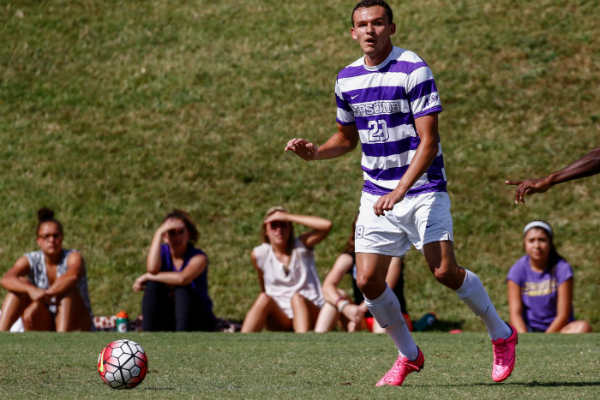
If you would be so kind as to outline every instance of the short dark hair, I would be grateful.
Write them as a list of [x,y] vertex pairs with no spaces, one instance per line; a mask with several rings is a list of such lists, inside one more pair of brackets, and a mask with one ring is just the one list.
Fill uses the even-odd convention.
[[382,0],[360,0],[353,9],[351,16],[351,26],[354,26],[354,22],[353,17],[356,10],[360,8],[367,8],[376,6],[380,6],[384,8],[386,15],[388,19],[388,23],[393,23],[393,13],[391,8],[386,1]]

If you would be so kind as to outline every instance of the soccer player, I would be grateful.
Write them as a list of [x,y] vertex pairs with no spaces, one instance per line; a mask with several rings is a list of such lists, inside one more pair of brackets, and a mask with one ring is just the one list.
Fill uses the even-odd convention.
[[516,181],[512,180],[506,180],[505,183],[511,185],[518,185],[515,194],[515,203],[525,203],[525,196],[529,194],[540,193],[547,191],[550,187],[560,183],[600,173],[600,146],[587,154],[578,160],[570,164],[562,169],[542,178],[520,180]]
[[395,343],[400,354],[393,366],[376,385],[401,385],[408,374],[423,369],[425,356],[415,343],[403,318],[397,298],[385,282],[385,271],[391,257],[403,255],[413,245],[422,252],[435,278],[455,292],[484,322],[492,340],[494,357],[492,377],[497,383],[507,378],[514,368],[517,332],[501,319],[477,275],[457,265],[453,250],[453,228],[443,160],[438,131],[438,114],[442,109],[432,72],[424,61],[413,52],[392,45],[391,38],[396,29],[391,8],[385,1],[365,0],[357,4],[351,14],[351,35],[365,55],[341,70],[338,75],[335,87],[337,106],[337,130],[321,147],[300,137],[289,140],[285,148],[308,161],[338,157],[354,149],[360,139],[362,150],[362,166],[364,181],[355,236],[358,285],[364,295],[369,310]]

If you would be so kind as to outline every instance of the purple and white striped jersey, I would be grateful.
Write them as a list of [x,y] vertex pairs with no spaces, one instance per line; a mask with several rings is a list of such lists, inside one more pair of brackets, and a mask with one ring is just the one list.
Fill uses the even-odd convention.
[[[395,189],[399,181],[407,169],[421,140],[416,133],[414,121],[418,117],[442,111],[441,103],[432,72],[426,63],[416,53],[394,46],[392,51],[385,61],[377,66],[372,67],[365,65],[362,57],[340,71],[337,77],[335,88],[337,107],[337,122],[343,125],[355,124],[359,134],[362,148],[361,166],[363,171],[364,181],[363,191],[377,195],[384,195]],[[442,152],[440,143],[438,152],[432,164],[407,192],[407,196],[430,192],[446,192],[446,180]]]

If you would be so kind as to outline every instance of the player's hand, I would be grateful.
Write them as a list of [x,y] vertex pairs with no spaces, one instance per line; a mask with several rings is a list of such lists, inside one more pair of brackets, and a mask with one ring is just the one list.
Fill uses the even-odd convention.
[[537,179],[528,179],[519,181],[507,180],[506,179],[505,184],[510,185],[517,185],[514,201],[516,204],[525,202],[525,196],[531,194],[538,193],[542,193],[546,191],[551,187],[551,183],[545,178],[539,178]]
[[175,229],[185,228],[185,224],[180,220],[176,218],[169,218],[163,223],[162,223],[158,230],[161,234],[164,234],[171,230],[177,230]]
[[147,280],[146,274],[144,274],[137,278],[132,287],[134,291],[143,291]]
[[48,303],[49,299],[49,298],[46,293],[46,290],[33,286],[29,288],[28,289],[28,294],[30,298],[33,302],[40,301],[38,302]]
[[379,198],[373,207],[376,215],[381,217],[384,213],[386,211],[392,210],[395,204],[399,202],[403,199],[405,194],[401,192],[395,190]]
[[268,216],[264,221],[265,225],[273,221],[289,221],[288,215],[289,215],[287,212],[283,211],[276,211]]
[[179,232],[186,229],[185,223],[177,218],[169,218],[162,223],[155,233],[155,235],[158,235],[163,241],[167,241],[168,233],[171,231],[175,232]]
[[318,146],[304,139],[300,138],[294,138],[289,140],[285,147],[284,151],[292,151],[300,157],[307,161],[314,160],[318,147]]
[[364,318],[365,312],[359,305],[351,304],[349,304],[343,308],[342,312],[350,321],[355,323],[355,324],[359,325],[363,318]]

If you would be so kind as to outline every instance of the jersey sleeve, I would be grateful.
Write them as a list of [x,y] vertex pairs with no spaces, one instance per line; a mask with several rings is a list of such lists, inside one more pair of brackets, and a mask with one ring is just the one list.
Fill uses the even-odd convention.
[[510,281],[509,280],[517,284],[518,286],[523,287],[524,283],[524,280],[523,271],[521,267],[520,269],[519,262],[516,262],[510,269],[507,275],[506,281]]
[[557,263],[556,272],[556,276],[557,284],[559,285],[566,281],[574,276],[573,270],[569,263],[563,259]]
[[409,103],[411,107],[414,118],[415,118],[442,111],[442,106],[438,91],[434,78],[433,73],[427,64],[423,61],[416,64],[414,69],[406,76],[406,91]]
[[337,122],[342,125],[350,125],[355,123],[354,115],[352,109],[347,101],[343,97],[339,81],[340,80],[336,79],[335,86],[335,96],[337,108],[336,119]]

